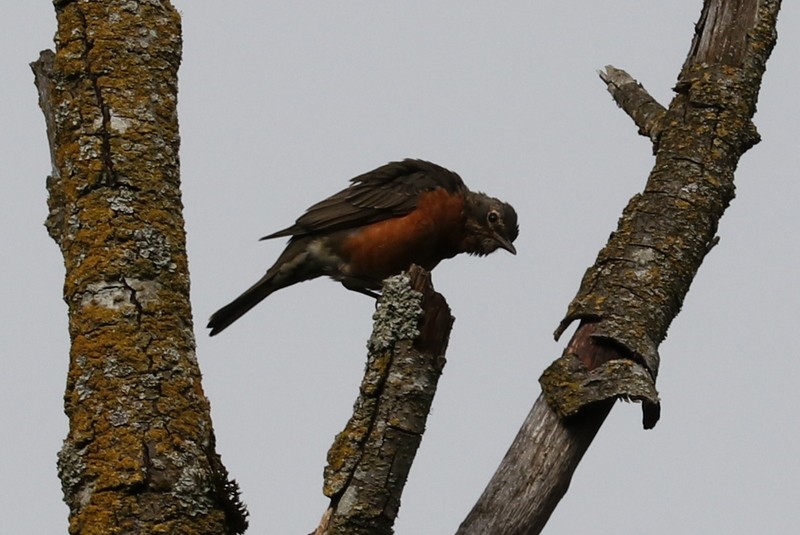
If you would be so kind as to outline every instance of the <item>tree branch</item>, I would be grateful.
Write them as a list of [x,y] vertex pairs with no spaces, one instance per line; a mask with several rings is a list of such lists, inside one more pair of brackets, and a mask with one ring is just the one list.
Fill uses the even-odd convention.
[[607,85],[607,89],[618,106],[630,116],[639,129],[640,134],[650,138],[654,145],[654,152],[657,151],[657,146],[666,109],[660,104],[645,90],[643,86],[630,76],[627,72],[608,65],[605,71],[598,71],[598,75]]
[[[586,274],[555,335],[559,337],[573,320],[582,322],[562,356],[542,377],[543,396],[539,398],[493,478],[457,533],[461,535],[500,533],[510,535],[539,533],[566,489],[580,459],[616,398],[647,393],[646,381],[653,388],[659,365],[658,348],[678,310],[705,256],[715,243],[718,222],[734,195],[733,176],[740,156],[759,140],[752,121],[764,68],[776,40],[775,24],[780,5],[778,0],[706,0],[689,57],[680,74],[676,95],[659,124],[650,124],[658,112],[644,91],[622,82],[636,97],[623,99],[624,108],[642,104],[650,111],[626,110],[657,142],[656,162],[643,192],[633,197],[623,212],[618,227]],[[652,427],[658,417],[658,399],[644,396],[644,427]],[[611,371],[598,376],[606,384],[587,396],[581,390],[594,386],[596,370],[611,366]],[[645,380],[645,386],[631,383]],[[543,408],[545,397],[550,409]]]
[[370,339],[367,366],[353,414],[345,429],[336,438],[328,454],[328,465],[325,470],[324,494],[331,498],[331,504],[315,534],[377,535],[390,533],[400,505],[400,497],[422,436],[441,372],[445,363],[444,357],[453,321],[445,299],[433,290],[428,273],[415,265],[410,271],[387,280],[377,307],[373,333]]

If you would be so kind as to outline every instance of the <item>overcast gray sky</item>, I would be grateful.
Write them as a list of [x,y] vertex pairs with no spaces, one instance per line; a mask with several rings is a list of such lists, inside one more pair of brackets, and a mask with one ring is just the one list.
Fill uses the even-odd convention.
[[[328,503],[320,491],[327,449],[350,415],[363,368],[373,302],[324,279],[279,291],[220,336],[209,339],[202,328],[210,314],[260,277],[284,246],[279,240],[259,243],[256,238],[290,224],[310,204],[342,188],[349,178],[393,159],[427,158],[459,172],[469,186],[512,202],[520,216],[517,257],[501,252],[486,258],[463,257],[445,262],[434,271],[434,286],[447,297],[456,320],[433,412],[403,498],[396,533],[422,535],[453,532],[485,486],[539,391],[538,376],[563,348],[550,336],[630,196],[642,189],[653,162],[649,143],[610,99],[595,71],[608,63],[627,70],[665,105],[687,52],[702,1],[506,2],[374,2],[175,2],[183,14],[184,58],[179,76],[182,174],[198,352],[220,452],[251,511],[251,533],[308,533]],[[642,431],[640,406],[618,404],[588,452],[544,533],[797,533],[800,525],[800,464],[796,385],[800,370],[795,338],[799,269],[798,162],[800,11],[796,2],[783,3],[778,44],[768,64],[755,121],[764,140],[743,157],[736,176],[737,196],[720,224],[721,241],[703,265],[661,351],[662,419],[653,431]],[[0,386],[0,480],[0,518],[6,533],[66,533],[67,515],[55,469],[56,454],[68,427],[61,405],[69,356],[62,258],[44,228],[49,153],[28,63],[52,43],[55,21],[51,3],[26,1],[5,5],[2,27],[2,203],[3,294],[0,327],[5,345]]]

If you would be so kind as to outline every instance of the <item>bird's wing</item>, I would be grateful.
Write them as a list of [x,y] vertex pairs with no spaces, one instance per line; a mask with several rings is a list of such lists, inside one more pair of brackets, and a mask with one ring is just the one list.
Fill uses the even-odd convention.
[[349,187],[312,206],[291,226],[260,239],[268,239],[285,236],[297,237],[319,233],[358,227],[390,218],[408,214],[416,208],[420,194],[440,188],[452,193],[466,192],[466,187],[458,174],[432,163],[420,160],[407,159],[402,161],[390,163],[352,179]]

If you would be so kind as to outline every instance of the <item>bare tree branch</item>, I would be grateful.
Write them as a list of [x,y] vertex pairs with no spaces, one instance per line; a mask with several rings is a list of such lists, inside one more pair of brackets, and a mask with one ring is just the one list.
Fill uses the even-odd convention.
[[607,88],[615,101],[633,120],[639,129],[640,134],[650,138],[654,145],[655,152],[660,134],[666,109],[660,104],[635,80],[627,72],[608,65],[605,71],[598,71],[599,77],[607,84]]
[[387,280],[375,314],[374,330],[370,339],[367,365],[353,415],[342,433],[337,436],[329,452],[325,475],[324,492],[332,501],[315,534],[370,535],[390,534],[400,505],[400,497],[422,436],[441,372],[445,363],[444,357],[453,321],[445,299],[433,290],[428,272],[413,265],[410,271]]
[[[705,255],[716,242],[717,223],[734,196],[733,176],[740,156],[759,140],[752,119],[766,62],[776,41],[775,23],[780,6],[779,0],[706,0],[689,56],[679,76],[676,95],[658,125],[649,123],[659,114],[652,100],[628,82],[621,83],[637,95],[623,101],[627,111],[656,142],[656,161],[644,191],[631,199],[610,239],[586,274],[555,335],[559,337],[574,319],[582,322],[562,356],[541,378],[544,398],[560,418],[545,410],[540,396],[493,478],[457,533],[461,535],[500,533],[507,535],[539,533],[563,494],[580,459],[616,398],[633,395],[644,399],[644,427],[654,426],[659,414],[659,400],[645,395],[648,389],[630,382],[648,379],[653,393],[659,364],[658,348],[678,310]],[[584,391],[601,368],[601,380],[609,384],[585,396]],[[650,110],[633,110],[636,101]]]

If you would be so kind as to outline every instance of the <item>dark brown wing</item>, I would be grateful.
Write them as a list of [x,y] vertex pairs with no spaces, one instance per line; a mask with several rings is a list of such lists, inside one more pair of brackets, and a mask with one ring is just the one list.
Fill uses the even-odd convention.
[[392,162],[352,179],[349,187],[310,207],[292,226],[261,238],[262,240],[285,236],[297,237],[319,233],[358,227],[390,218],[404,215],[416,209],[418,197],[423,192],[441,188],[453,193],[466,191],[466,187],[459,176],[455,173],[435,164],[421,160],[407,159],[399,162]]

